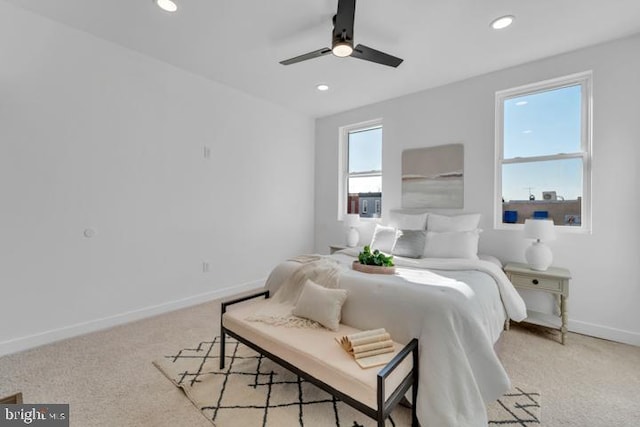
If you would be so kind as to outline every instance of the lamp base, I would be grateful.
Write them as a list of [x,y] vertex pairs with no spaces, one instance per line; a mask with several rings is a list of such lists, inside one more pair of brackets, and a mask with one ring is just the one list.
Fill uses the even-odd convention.
[[359,241],[359,234],[358,230],[354,227],[350,227],[350,228],[347,234],[347,246],[350,247],[356,247]]
[[543,243],[539,241],[537,241],[527,248],[525,252],[525,258],[531,269],[539,271],[546,271],[551,264],[553,259],[552,253],[549,247]]

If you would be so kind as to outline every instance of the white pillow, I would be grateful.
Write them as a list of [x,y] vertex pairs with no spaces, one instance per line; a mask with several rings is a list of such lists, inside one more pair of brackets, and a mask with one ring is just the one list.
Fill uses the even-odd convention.
[[404,213],[396,211],[390,211],[388,225],[394,227],[398,229],[407,230],[425,230],[427,221],[427,213],[420,213],[416,214],[412,213]]
[[478,259],[477,251],[478,252],[479,233],[478,229],[473,231],[455,232],[443,232],[441,233],[429,231],[427,233],[426,242],[423,256],[430,258],[453,258]]
[[427,228],[428,231],[439,232],[455,232],[472,231],[478,228],[481,215],[477,213],[475,214],[466,214],[454,216],[449,216],[434,214],[429,214]]
[[319,323],[328,329],[334,331],[338,330],[341,317],[341,309],[347,297],[347,290],[339,289],[329,289],[315,283],[307,279],[302,290],[293,312],[295,316],[303,317],[315,321]]
[[375,249],[388,254],[392,252],[393,247],[396,240],[396,236],[397,232],[396,228],[392,227],[383,226],[377,223],[372,237],[370,246],[372,253],[374,249]]

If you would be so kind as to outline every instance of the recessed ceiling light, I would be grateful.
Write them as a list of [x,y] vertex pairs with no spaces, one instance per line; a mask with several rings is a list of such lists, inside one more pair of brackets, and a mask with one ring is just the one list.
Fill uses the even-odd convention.
[[517,106],[523,106],[528,104],[528,101],[519,101],[514,104]]
[[498,18],[493,21],[492,20],[491,26],[492,28],[497,30],[506,28],[512,24],[514,20],[514,16],[510,15],[506,15]]
[[316,86],[317,90],[321,91],[325,91],[329,90],[329,86],[326,84],[319,84]]
[[168,12],[174,12],[178,9],[177,5],[174,1],[170,0],[154,0],[154,3],[159,7],[164,10]]
[[523,130],[522,133],[525,134],[529,134],[533,132],[532,130],[528,129],[527,130]]

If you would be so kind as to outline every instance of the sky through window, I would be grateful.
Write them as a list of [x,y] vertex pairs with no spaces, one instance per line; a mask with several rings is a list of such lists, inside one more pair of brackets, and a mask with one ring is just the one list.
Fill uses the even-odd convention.
[[[582,152],[582,88],[579,84],[511,98],[504,101],[504,159],[535,157]],[[525,163],[504,164],[502,168],[503,177],[502,194],[505,201],[514,200],[527,200],[532,193],[537,200],[541,199],[543,191],[556,191],[557,195],[567,200],[574,200],[582,196],[582,159],[565,159]]]

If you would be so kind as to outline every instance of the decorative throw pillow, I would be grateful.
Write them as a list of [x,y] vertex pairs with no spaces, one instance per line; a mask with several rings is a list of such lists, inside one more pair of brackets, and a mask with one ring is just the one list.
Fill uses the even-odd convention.
[[371,242],[370,247],[372,251],[376,249],[380,251],[388,254],[392,252],[393,247],[396,240],[396,234],[397,230],[393,227],[389,227],[376,224],[376,226],[372,238]]
[[422,230],[398,230],[397,237],[391,254],[403,257],[414,258],[421,258],[425,249],[426,239],[426,232]]
[[427,228],[428,231],[439,232],[457,232],[472,231],[478,228],[481,215],[478,213],[476,214],[466,214],[454,216],[449,216],[434,214],[429,214]]
[[389,219],[388,224],[393,227],[404,230],[425,230],[427,222],[427,213],[407,213],[396,211],[391,211],[389,214]]
[[341,309],[347,297],[347,290],[339,289],[329,289],[307,280],[304,285],[293,312],[295,316],[303,317],[315,321],[319,323],[328,329],[334,331],[338,330],[341,317]]
[[457,232],[443,232],[441,233],[429,231],[427,233],[423,256],[431,258],[453,258],[478,259],[477,251],[478,252],[479,233],[478,229],[473,231]]

